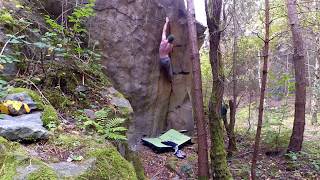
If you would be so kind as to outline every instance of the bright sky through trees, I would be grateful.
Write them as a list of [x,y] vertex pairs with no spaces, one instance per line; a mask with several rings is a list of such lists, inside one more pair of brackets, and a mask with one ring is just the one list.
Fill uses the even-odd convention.
[[[194,2],[196,15],[196,19],[204,25],[208,24],[206,22],[205,2],[205,0],[195,0]],[[185,4],[186,4],[186,0],[185,0]]]

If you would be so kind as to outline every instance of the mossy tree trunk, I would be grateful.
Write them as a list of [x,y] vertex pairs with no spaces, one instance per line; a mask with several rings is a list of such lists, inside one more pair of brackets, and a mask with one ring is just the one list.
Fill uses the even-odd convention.
[[213,179],[232,179],[230,171],[227,164],[225,147],[224,146],[223,128],[222,124],[221,111],[222,100],[224,89],[224,78],[223,65],[221,55],[219,48],[220,41],[221,37],[220,19],[222,7],[222,0],[206,0],[206,6],[207,22],[209,30],[210,37],[209,42],[210,40],[210,62],[212,69],[213,82],[212,87],[212,92],[209,104],[209,115],[211,138],[212,139],[211,146],[211,150],[210,154],[211,162],[211,166]]

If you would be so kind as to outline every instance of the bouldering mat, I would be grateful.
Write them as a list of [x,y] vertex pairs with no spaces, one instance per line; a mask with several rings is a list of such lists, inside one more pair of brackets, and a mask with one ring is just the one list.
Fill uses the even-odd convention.
[[166,142],[172,142],[174,143],[180,148],[185,145],[191,143],[191,138],[173,129],[170,129],[170,130],[166,132],[160,136],[156,138],[142,138],[142,140],[143,144],[149,147],[155,151],[159,152],[163,152],[167,151],[172,150],[172,146],[166,145]]

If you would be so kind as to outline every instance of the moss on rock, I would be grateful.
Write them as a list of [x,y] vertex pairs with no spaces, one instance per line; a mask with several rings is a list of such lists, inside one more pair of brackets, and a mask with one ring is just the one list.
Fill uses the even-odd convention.
[[9,180],[13,178],[11,177],[14,177],[16,173],[16,168],[20,165],[25,164],[25,162],[28,158],[26,154],[27,154],[21,147],[21,145],[15,142],[10,142],[5,139],[1,137],[0,138],[0,145],[4,146],[2,152],[0,152],[0,180]]
[[57,111],[55,110],[53,106],[49,105],[45,105],[43,111],[42,116],[41,118],[43,123],[45,127],[48,127],[48,125],[53,124],[57,126],[58,124],[59,126],[59,119]]
[[89,157],[96,158],[96,161],[95,166],[92,170],[81,176],[81,178],[94,179],[121,179],[136,180],[137,178],[133,165],[124,159],[115,148],[111,147],[107,148],[99,149],[97,149],[89,153]]
[[146,178],[144,172],[144,168],[142,163],[137,152],[133,151],[129,148],[129,146],[127,142],[120,142],[118,145],[119,151],[125,159],[133,164],[137,177],[140,180],[145,180]]
[[58,179],[57,175],[54,170],[53,170],[49,167],[45,165],[43,165],[40,169],[31,173],[27,176],[27,180],[56,180]]

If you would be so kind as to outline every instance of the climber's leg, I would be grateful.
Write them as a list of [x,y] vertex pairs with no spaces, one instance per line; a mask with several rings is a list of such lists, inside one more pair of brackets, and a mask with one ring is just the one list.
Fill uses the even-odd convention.
[[165,73],[166,76],[170,82],[172,82],[173,76],[173,72],[171,64],[171,61],[169,57],[164,57],[166,58],[160,58],[160,64],[161,68]]

